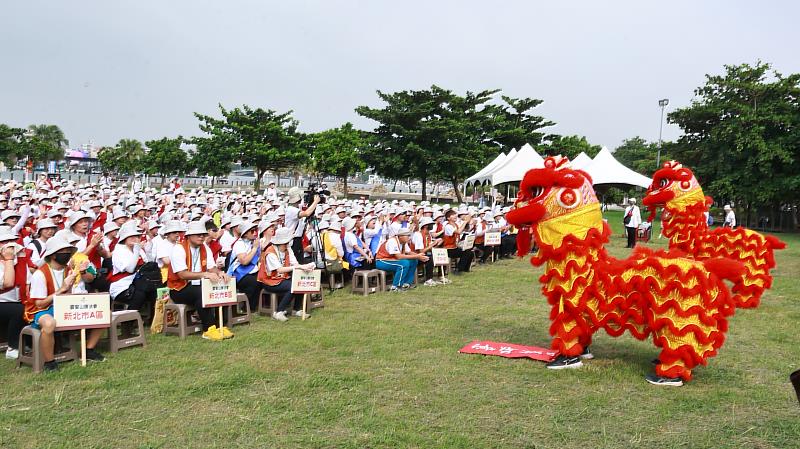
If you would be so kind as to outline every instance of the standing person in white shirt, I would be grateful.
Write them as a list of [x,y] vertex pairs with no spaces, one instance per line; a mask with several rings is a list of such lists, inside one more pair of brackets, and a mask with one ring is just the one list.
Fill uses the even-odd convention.
[[279,200],[278,199],[278,191],[276,187],[275,183],[274,181],[269,183],[267,188],[266,189],[264,194],[266,201],[270,202]]
[[636,198],[629,198],[629,205],[625,211],[623,221],[625,227],[627,238],[627,244],[626,248],[634,248],[636,241],[636,236],[637,230],[642,221],[639,208],[636,204]]
[[735,213],[730,205],[724,205],[723,210],[724,208],[725,214],[725,219],[722,227],[735,228],[737,226]]
[[305,209],[301,210],[302,191],[299,187],[294,187],[287,193],[287,206],[285,210],[284,222],[284,226],[290,230],[294,239],[291,245],[292,250],[296,258],[302,258],[302,237],[305,230],[305,219],[313,215],[320,200],[319,195],[314,195],[312,203]]

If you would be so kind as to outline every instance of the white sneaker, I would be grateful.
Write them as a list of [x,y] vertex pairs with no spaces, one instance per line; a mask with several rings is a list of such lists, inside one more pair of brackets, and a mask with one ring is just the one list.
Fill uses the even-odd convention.
[[439,284],[435,281],[436,280],[431,279],[425,281],[424,286],[435,286]]
[[286,316],[286,311],[281,311],[283,312],[274,312],[272,315],[273,319],[284,322],[289,320]]
[[292,316],[298,317],[302,317],[301,318],[305,316],[306,319],[310,318],[311,316],[310,314],[306,314],[303,310],[295,310],[292,312]]
[[439,282],[442,284],[450,284],[451,282],[448,278],[442,277]]
[[19,353],[18,349],[13,349],[9,347],[6,351],[5,355],[6,359],[15,360],[19,357]]

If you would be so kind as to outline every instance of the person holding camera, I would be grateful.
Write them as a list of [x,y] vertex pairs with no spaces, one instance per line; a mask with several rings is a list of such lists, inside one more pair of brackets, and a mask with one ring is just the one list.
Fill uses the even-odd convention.
[[311,202],[305,209],[301,209],[302,193],[300,187],[292,187],[287,194],[287,206],[285,209],[284,226],[290,230],[293,240],[291,244],[291,249],[295,256],[299,261],[303,256],[302,238],[305,230],[305,222],[307,218],[313,216],[316,208],[320,201],[320,196],[317,194],[313,195]]

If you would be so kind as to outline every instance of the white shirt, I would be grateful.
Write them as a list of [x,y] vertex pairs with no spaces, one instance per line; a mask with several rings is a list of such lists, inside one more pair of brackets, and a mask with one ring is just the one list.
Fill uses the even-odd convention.
[[[253,246],[253,242],[243,239],[239,239],[232,247],[231,255],[231,259],[232,270],[234,270],[241,265],[238,260],[238,256],[241,254],[247,254],[252,250]],[[249,274],[257,273],[258,269],[257,261],[256,260]],[[253,260],[250,261],[253,263]]]
[[291,230],[294,237],[302,237],[303,230],[305,226],[305,218],[301,219],[299,216],[300,209],[292,205],[288,205],[285,210],[285,215],[284,219],[285,227]]
[[725,220],[723,226],[734,228],[736,225],[736,219],[735,214],[733,210],[731,210],[726,213]]
[[[112,274],[116,274],[124,272],[133,273],[135,272],[138,260],[141,255],[141,249],[137,244],[132,252],[126,245],[120,243],[115,248],[112,254]],[[122,292],[128,289],[134,279],[134,275],[132,274],[109,284],[109,293],[112,299]]]
[[[287,253],[282,252],[275,246],[275,251],[279,254],[268,253],[266,257],[267,271],[274,271],[279,268],[284,266],[284,261]],[[294,266],[299,265],[291,249],[287,245],[287,250],[289,257],[290,266]]]
[[[191,267],[188,266],[186,262],[186,254],[182,244],[175,244],[170,259],[173,272],[178,273],[182,271],[199,272],[209,271],[215,266],[215,262],[213,259],[211,250],[204,244],[200,247],[195,248],[192,252],[191,263]],[[201,259],[200,251],[205,250],[207,256],[205,269],[202,269],[200,261]],[[193,285],[200,285],[202,280],[192,280],[189,282]]]
[[[8,291],[0,294],[0,303],[7,302],[19,302],[19,293],[17,287],[13,287]],[[5,270],[5,263],[0,263],[0,280],[2,280],[4,276]],[[35,254],[35,248],[34,251]]]
[[[362,260],[365,258],[354,249],[358,244],[358,237],[356,237],[354,233],[350,232],[346,232],[344,241],[345,247],[347,252],[356,253],[356,260]],[[369,250],[368,246],[362,243],[362,249],[365,253]]]
[[328,231],[327,237],[330,241],[332,247],[336,249],[338,258],[342,258],[344,255],[344,251],[342,243],[341,234],[336,232],[332,232]]
[[411,241],[415,249],[415,250],[420,251],[425,248],[424,247],[424,243],[422,233],[419,231],[417,231],[412,234]]
[[231,252],[233,243],[237,239],[229,232],[226,230],[220,238],[219,241],[222,247],[221,250],[222,253],[227,253]]
[[631,212],[631,218],[628,224],[624,226],[629,227],[638,228],[642,221],[639,208],[635,204],[627,207],[625,211],[625,217]]
[[[36,265],[37,267],[41,267],[45,262],[43,256],[45,249],[46,242],[44,242],[40,239],[36,239],[41,246],[41,251],[39,251],[32,241],[27,246],[28,249],[32,250],[31,259],[32,263]],[[0,275],[0,279],[2,278]]]
[[163,258],[170,258],[173,248],[176,245],[167,239],[162,239],[158,244],[156,250],[156,258],[159,268],[163,268],[164,266]]
[[[386,241],[385,248],[389,254],[394,255],[400,254],[404,251],[401,251],[401,246],[398,238],[390,238]],[[406,243],[404,250],[408,251],[410,249]]]
[[[45,275],[38,269],[30,278],[30,289],[29,294],[30,298],[43,299],[48,296]],[[54,285],[56,292],[63,285],[64,277],[64,270],[58,270],[51,268]]]

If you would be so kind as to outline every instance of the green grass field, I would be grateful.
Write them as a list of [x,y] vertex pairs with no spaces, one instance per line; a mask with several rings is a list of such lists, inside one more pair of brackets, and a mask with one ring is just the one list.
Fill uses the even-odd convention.
[[[790,246],[779,254],[774,286],[758,309],[737,311],[720,355],[695,371],[695,379],[682,388],[654,387],[643,381],[657,348],[626,335],[617,339],[598,333],[592,348],[596,358],[578,370],[550,371],[541,362],[459,354],[458,349],[475,338],[541,346],[548,346],[548,310],[536,280],[542,270],[531,267],[527,260],[507,260],[476,268],[472,274],[457,277],[451,285],[358,297],[339,290],[305,323],[296,318],[285,324],[263,317],[250,326],[235,327],[236,339],[214,343],[193,336],[182,341],[173,336],[148,336],[148,347],[124,350],[102,363],[81,368],[78,363],[66,363],[58,374],[33,375],[28,367],[15,371],[13,362],[0,360],[0,448],[496,448],[678,448],[800,448],[800,407],[787,377],[800,366],[797,328],[800,321],[800,238],[796,235],[780,235]],[[616,228],[609,249],[614,256],[625,256],[620,213],[610,213],[609,220]],[[663,239],[649,246],[664,246]]]

